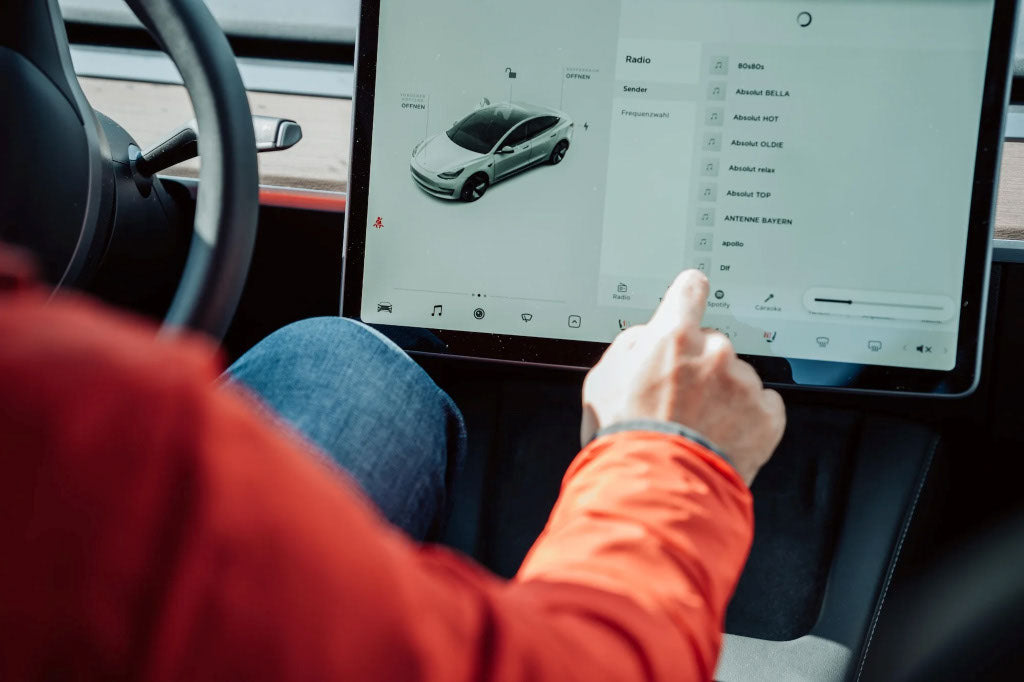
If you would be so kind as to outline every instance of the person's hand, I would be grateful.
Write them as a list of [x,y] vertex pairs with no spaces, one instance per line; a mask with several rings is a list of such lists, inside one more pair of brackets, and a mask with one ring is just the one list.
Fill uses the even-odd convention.
[[721,332],[700,328],[708,294],[708,279],[696,270],[685,271],[676,279],[648,324],[633,326],[619,335],[587,377],[583,389],[584,416],[580,434],[585,445],[599,429],[627,421],[648,420],[675,422],[696,431],[718,447],[748,485],[771,456],[782,437],[786,421],[784,404],[778,393],[765,387],[752,367],[738,358],[729,340]]

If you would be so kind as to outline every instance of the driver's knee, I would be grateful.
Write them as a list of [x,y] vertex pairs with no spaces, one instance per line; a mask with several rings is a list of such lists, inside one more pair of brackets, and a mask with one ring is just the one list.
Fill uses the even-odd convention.
[[462,418],[454,403],[410,357],[380,333],[360,323],[341,318],[314,318],[289,325],[268,336],[228,369],[229,381],[242,383],[257,395],[261,400],[352,475],[390,520],[418,537],[428,536],[444,516],[451,484],[465,449],[465,431]]
[[339,317],[321,317],[307,319],[290,324],[272,333],[243,355],[228,371],[233,378],[253,371],[266,372],[276,365],[290,371],[317,372],[342,366],[357,366],[367,363],[386,364],[413,369],[418,367],[412,359],[388,338],[362,323]]

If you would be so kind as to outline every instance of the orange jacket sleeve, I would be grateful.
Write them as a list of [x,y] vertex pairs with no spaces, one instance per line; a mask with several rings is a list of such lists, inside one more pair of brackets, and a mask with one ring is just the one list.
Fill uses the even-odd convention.
[[708,680],[716,661],[725,606],[744,563],[753,532],[750,493],[731,469],[714,455],[681,437],[637,432],[605,437],[588,446],[571,466],[549,523],[514,580],[502,581],[444,548],[415,545],[384,523],[348,481],[325,468],[298,439],[264,422],[245,397],[211,387],[218,368],[206,348],[195,342],[157,341],[149,329],[83,302],[61,301],[43,308],[40,296],[23,294],[0,299],[0,549],[0,679],[309,680]]

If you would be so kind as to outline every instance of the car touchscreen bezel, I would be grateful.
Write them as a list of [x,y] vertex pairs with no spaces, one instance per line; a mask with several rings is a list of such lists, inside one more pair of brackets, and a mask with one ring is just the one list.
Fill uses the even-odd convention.
[[[769,385],[850,391],[959,396],[969,394],[976,388],[980,373],[983,332],[989,280],[995,208],[1006,109],[1009,97],[1017,10],[1017,0],[995,0],[984,88],[967,243],[956,361],[954,369],[947,371],[748,355],[744,355]],[[366,236],[379,26],[379,0],[363,0],[356,47],[355,90],[352,117],[352,139],[345,229],[341,315],[360,320]],[[606,343],[447,330],[373,325],[409,352],[492,361],[579,368],[592,367],[607,347]]]

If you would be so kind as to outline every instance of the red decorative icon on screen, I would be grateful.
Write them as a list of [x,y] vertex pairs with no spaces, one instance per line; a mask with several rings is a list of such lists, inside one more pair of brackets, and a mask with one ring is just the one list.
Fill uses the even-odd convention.
[[373,226],[377,229],[382,229],[383,225],[382,218],[378,216],[375,221]]

